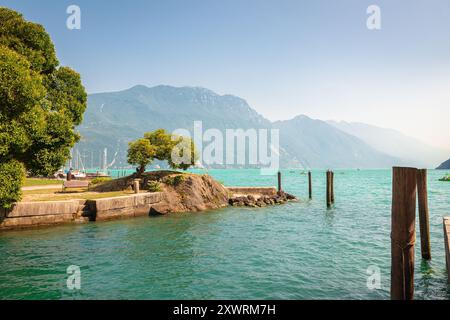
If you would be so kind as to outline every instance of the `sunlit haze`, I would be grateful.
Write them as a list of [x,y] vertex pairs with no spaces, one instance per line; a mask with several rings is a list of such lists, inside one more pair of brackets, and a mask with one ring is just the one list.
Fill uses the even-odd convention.
[[[446,0],[418,1],[368,1],[362,0],[334,1],[198,1],[132,1],[126,6],[113,1],[76,1],[82,12],[82,30],[68,30],[65,25],[67,16],[66,8],[73,1],[17,1],[0,1],[2,5],[21,11],[26,18],[43,24],[54,40],[61,64],[72,66],[81,73],[88,93],[122,90],[140,83],[149,86],[161,84],[205,87],[222,94],[228,93],[242,97],[256,110],[270,120],[289,119],[301,114],[324,120],[339,120],[361,122],[394,129],[450,151],[450,2]],[[366,27],[367,7],[374,3],[381,8],[381,30],[370,30]]]

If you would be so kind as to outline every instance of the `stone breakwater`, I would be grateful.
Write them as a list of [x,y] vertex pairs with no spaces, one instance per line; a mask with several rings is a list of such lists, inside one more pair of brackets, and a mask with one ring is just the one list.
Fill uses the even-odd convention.
[[259,207],[264,207],[269,205],[282,204],[288,201],[294,201],[298,199],[294,196],[284,192],[276,192],[275,194],[267,195],[266,194],[258,195],[251,194],[245,195],[241,195],[230,197],[229,202],[230,206],[238,206]]

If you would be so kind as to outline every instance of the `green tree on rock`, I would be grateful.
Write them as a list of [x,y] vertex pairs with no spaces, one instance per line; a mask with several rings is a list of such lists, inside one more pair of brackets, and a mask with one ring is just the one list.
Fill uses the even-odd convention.
[[139,166],[138,174],[141,175],[145,172],[145,167],[152,162],[155,157],[156,152],[155,151],[156,148],[150,144],[150,140],[143,138],[129,143],[128,156],[128,163]]
[[87,96],[78,73],[67,67],[60,67],[51,38],[41,25],[26,21],[21,14],[9,9],[0,7],[0,173],[0,207],[8,208],[21,197],[21,186],[26,171],[36,175],[49,175],[61,168],[70,156],[70,150],[80,138],[74,127],[80,124],[86,107]]
[[192,139],[188,137],[178,136],[172,136],[172,149],[170,157],[167,159],[169,166],[173,169],[179,169],[186,170],[192,166],[194,166],[196,162],[199,158],[195,145]]
[[143,173],[146,165],[150,164],[155,159],[167,162],[172,169],[179,169],[186,170],[195,164],[198,159],[198,153],[193,142],[190,138],[170,134],[163,129],[158,129],[152,132],[148,132],[144,134],[144,138],[139,139],[133,142],[129,143],[128,156],[128,162],[133,165],[139,165],[139,174]]
[[155,159],[163,161],[169,159],[173,148],[173,143],[171,135],[163,129],[158,129],[152,132],[147,132],[144,134],[144,138],[150,141],[151,145],[155,147]]

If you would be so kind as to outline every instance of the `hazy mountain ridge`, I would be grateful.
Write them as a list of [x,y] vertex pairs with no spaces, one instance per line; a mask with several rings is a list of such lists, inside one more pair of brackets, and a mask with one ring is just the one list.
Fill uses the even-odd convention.
[[[97,154],[106,147],[109,153],[119,152],[117,165],[126,166],[126,157],[127,143],[141,136],[145,132],[161,128],[171,131],[181,128],[187,129],[192,132],[194,121],[202,121],[203,129],[214,128],[222,130],[243,128],[271,128],[271,123],[250,107],[244,99],[230,95],[219,95],[207,89],[196,87],[183,87],[179,88],[168,86],[147,87],[139,85],[123,91],[107,93],[100,93],[89,95],[87,108],[82,125],[78,128],[82,136],[82,141],[76,146],[80,150],[88,150],[88,157],[92,149]],[[98,155],[94,161],[99,162]]]
[[383,128],[363,123],[342,121],[338,122],[334,121],[327,121],[328,123],[345,132],[358,137],[363,141],[377,150],[395,157],[403,159],[407,165],[417,167],[434,168],[444,159],[448,157],[449,152],[429,145],[414,138],[408,136],[394,129]]
[[290,120],[282,121],[278,121],[273,124],[276,128],[280,129],[280,138],[284,147],[306,167],[335,168],[346,168],[350,167],[369,168],[389,167],[395,164],[402,164],[401,160],[379,152],[368,145],[361,140],[336,128],[321,120],[316,120],[302,115]]
[[109,155],[118,152],[116,166],[126,166],[127,143],[142,136],[144,132],[160,128],[164,128],[169,131],[180,128],[188,129],[192,132],[194,121],[202,120],[203,129],[216,128],[224,132],[225,129],[276,128],[280,130],[281,165],[285,167],[299,166],[319,168],[356,167],[360,168],[375,167],[385,167],[404,164],[400,159],[377,150],[358,137],[348,133],[325,121],[311,119],[305,116],[299,116],[291,120],[271,122],[251,108],[244,99],[231,95],[220,95],[208,89],[197,87],[175,87],[162,85],[151,88],[139,85],[126,90],[114,92],[93,94],[88,96],[88,105],[82,125],[78,127],[83,139],[76,147],[81,152],[86,151],[88,156],[95,153],[93,161],[85,160],[88,166],[91,163],[98,164],[101,150],[107,146]]

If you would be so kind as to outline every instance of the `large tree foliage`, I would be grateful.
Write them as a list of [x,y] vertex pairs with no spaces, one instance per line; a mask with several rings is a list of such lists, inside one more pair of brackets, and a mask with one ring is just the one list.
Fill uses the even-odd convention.
[[145,166],[149,164],[155,159],[168,162],[169,166],[173,169],[181,169],[186,170],[195,164],[199,157],[191,138],[174,135],[167,132],[163,129],[158,129],[152,132],[148,132],[144,134],[144,138],[139,139],[133,142],[129,143],[128,156],[128,163],[135,165],[139,165],[139,173],[141,173],[145,170]]
[[190,167],[194,165],[199,158],[199,156],[194,143],[192,139],[188,137],[178,136],[172,136],[173,145],[170,157],[167,159],[170,167],[174,169],[179,169],[186,170]]
[[86,93],[78,73],[67,67],[60,67],[51,38],[42,26],[25,20],[22,15],[9,9],[0,7],[0,164],[0,176],[2,180],[9,179],[9,185],[0,184],[0,206],[9,207],[15,201],[20,200],[20,189],[25,171],[38,175],[50,175],[60,168],[70,156],[70,150],[79,139],[75,126],[81,123],[83,114],[86,108]]
[[143,138],[129,143],[128,156],[128,163],[139,166],[139,174],[141,174],[145,171],[145,167],[152,162],[155,156],[155,147],[151,145],[148,139]]
[[155,159],[163,161],[164,160],[168,160],[170,156],[173,146],[173,142],[170,134],[163,129],[158,129],[152,132],[147,132],[144,134],[144,138],[149,140],[151,144],[155,149]]

